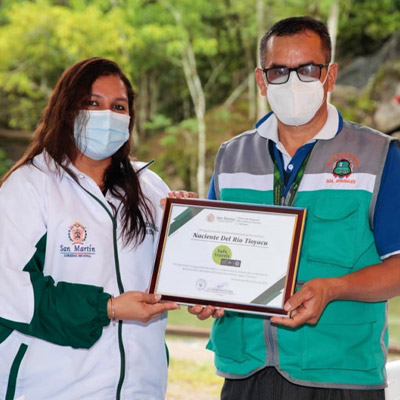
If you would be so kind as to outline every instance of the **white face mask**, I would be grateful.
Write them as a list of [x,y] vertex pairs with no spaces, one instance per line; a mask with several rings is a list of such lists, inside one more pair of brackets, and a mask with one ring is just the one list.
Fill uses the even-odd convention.
[[129,138],[129,126],[130,116],[125,114],[116,113],[109,110],[81,110],[74,124],[74,136],[76,145],[80,151],[88,157],[97,160],[103,160],[113,155]]
[[323,86],[327,78],[328,72],[323,83],[319,80],[311,82],[304,82],[300,81],[295,71],[291,71],[288,82],[276,85],[272,84],[267,84],[267,97],[270,107],[280,121],[286,125],[295,126],[303,125],[309,122],[315,115],[323,103],[324,95],[324,91]]

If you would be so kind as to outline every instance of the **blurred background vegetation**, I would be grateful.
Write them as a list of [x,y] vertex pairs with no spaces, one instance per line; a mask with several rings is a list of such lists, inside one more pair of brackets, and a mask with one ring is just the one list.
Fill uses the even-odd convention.
[[81,59],[93,56],[107,57],[115,60],[132,80],[138,95],[137,116],[134,140],[134,156],[144,161],[155,158],[154,169],[175,189],[186,188],[204,195],[212,172],[215,154],[221,141],[250,128],[267,110],[267,105],[258,95],[253,76],[254,69],[258,64],[258,40],[275,21],[288,16],[310,15],[328,23],[335,43],[335,58],[340,64],[339,81],[343,75],[343,85],[333,93],[332,102],[339,106],[345,117],[388,131],[400,125],[400,121],[387,125],[393,118],[379,117],[379,106],[392,100],[400,91],[393,82],[400,82],[400,0],[122,0],[1,0],[0,9],[0,174],[22,153],[58,78],[66,68]]

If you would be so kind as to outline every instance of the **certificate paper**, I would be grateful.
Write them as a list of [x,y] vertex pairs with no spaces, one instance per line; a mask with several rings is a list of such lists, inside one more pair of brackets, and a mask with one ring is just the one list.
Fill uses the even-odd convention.
[[292,207],[264,206],[237,203],[191,199],[175,199],[167,198],[163,221],[150,287],[150,293],[162,294],[164,300],[171,300],[183,304],[196,304],[211,305],[237,311],[288,316],[283,309],[284,302],[294,293],[297,268],[306,210]]

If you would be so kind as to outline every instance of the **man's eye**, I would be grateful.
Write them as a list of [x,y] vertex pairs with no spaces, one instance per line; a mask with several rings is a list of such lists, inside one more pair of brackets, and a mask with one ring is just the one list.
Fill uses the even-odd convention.
[[303,75],[312,76],[315,74],[315,67],[312,65],[307,65],[298,69],[298,72]]
[[283,76],[286,76],[287,74],[287,69],[285,68],[273,68],[268,71],[268,78],[270,78],[270,80],[274,80],[278,79]]
[[287,68],[277,68],[274,72],[276,76],[283,76],[287,75]]

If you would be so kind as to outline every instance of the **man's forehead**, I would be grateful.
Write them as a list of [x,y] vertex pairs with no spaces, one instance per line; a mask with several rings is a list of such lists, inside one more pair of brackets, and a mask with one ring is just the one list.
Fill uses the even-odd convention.
[[267,49],[274,47],[279,46],[287,45],[292,43],[295,45],[300,42],[307,42],[309,46],[313,44],[317,46],[321,44],[321,40],[319,35],[315,32],[308,30],[302,31],[294,34],[286,35],[279,35],[281,36],[274,35],[269,38],[267,42]]
[[266,63],[285,63],[282,65],[294,64],[299,65],[311,61],[320,63],[324,61],[324,55],[320,37],[316,33],[309,31],[301,32],[291,35],[279,36],[273,36],[268,40],[265,53],[266,59],[265,58]]

